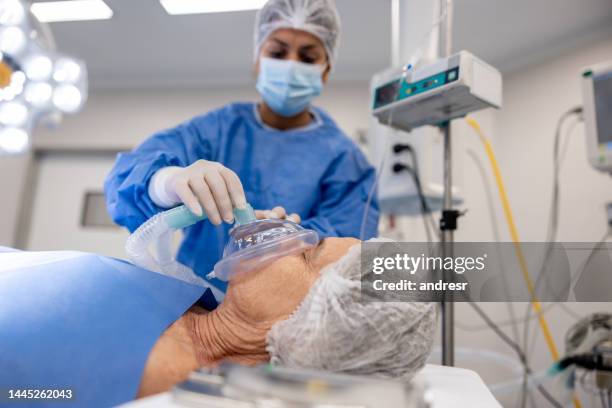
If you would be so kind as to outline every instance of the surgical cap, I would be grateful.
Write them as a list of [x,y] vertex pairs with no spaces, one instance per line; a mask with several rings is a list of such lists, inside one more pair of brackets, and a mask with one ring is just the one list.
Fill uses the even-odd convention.
[[272,363],[290,367],[323,370],[361,375],[408,380],[423,366],[431,351],[437,318],[437,305],[432,303],[382,302],[369,298],[366,292],[361,292],[361,273],[360,269],[361,245],[354,245],[343,258],[325,268],[302,303],[291,317],[274,325],[267,336],[267,347]]
[[340,30],[340,20],[334,0],[269,0],[257,14],[255,28],[255,61],[258,58],[262,45],[273,32],[279,29],[290,28],[305,31],[314,35],[321,40],[326,50],[329,62],[333,67],[336,59]]

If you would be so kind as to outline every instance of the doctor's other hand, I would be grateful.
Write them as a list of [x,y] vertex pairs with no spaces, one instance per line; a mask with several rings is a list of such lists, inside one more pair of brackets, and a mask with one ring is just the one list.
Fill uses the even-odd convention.
[[300,225],[301,221],[301,217],[295,213],[288,215],[286,211],[283,207],[278,206],[270,210],[256,210],[255,212],[256,218],[260,220],[263,219],[286,219],[294,222]]
[[182,168],[175,173],[170,180],[174,192],[193,214],[200,216],[205,212],[211,223],[219,225],[224,221],[232,224],[234,217],[232,208],[246,208],[246,199],[242,184],[236,173],[219,163],[205,160],[199,160],[189,166]]

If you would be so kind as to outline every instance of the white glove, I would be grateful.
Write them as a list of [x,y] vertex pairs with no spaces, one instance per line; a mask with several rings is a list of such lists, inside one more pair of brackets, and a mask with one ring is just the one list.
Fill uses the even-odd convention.
[[223,220],[228,223],[232,223],[234,218],[233,213],[233,208],[246,208],[246,197],[241,183],[236,173],[217,162],[199,160],[186,168],[174,167],[167,167],[156,172],[149,185],[149,194],[152,200],[159,206],[169,208],[181,203],[185,204],[192,213],[198,216],[203,215],[203,208],[210,222],[216,225],[220,225]]
[[297,224],[301,224],[301,218],[298,214],[294,213],[287,216],[286,210],[282,207],[278,206],[270,210],[259,210],[255,211],[256,219],[286,219],[294,222]]

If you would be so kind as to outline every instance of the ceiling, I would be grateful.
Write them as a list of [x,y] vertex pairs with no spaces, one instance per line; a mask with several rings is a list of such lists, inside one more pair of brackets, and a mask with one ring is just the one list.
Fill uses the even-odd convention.
[[[120,87],[152,87],[243,84],[252,82],[252,38],[254,15],[252,11],[229,13],[179,16],[168,16],[156,0],[105,0],[115,12],[113,19],[102,21],[51,23],[58,48],[87,61],[91,84],[95,88]],[[455,49],[467,49],[506,72],[537,60],[542,56],[578,45],[579,40],[607,30],[612,31],[612,0],[455,0],[454,35]],[[390,0],[336,0],[343,23],[343,33],[339,63],[334,77],[336,81],[366,81],[372,74],[388,65],[390,60]]]

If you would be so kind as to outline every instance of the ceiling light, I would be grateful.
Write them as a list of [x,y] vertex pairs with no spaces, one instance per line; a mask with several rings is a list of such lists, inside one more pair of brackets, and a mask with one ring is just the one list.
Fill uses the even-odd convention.
[[266,0],[159,0],[162,6],[168,14],[175,15],[186,14],[209,13],[228,12],[260,9],[266,2]]
[[110,19],[113,15],[112,9],[102,0],[68,0],[64,1],[54,1],[35,3],[31,5],[31,11],[39,21],[44,22],[77,21],[88,20],[97,20]]
[[57,82],[64,82],[73,83],[77,82],[80,77],[81,73],[81,68],[79,64],[75,61],[71,59],[67,58],[63,58],[56,61],[55,68],[53,75],[53,79]]
[[23,126],[28,118],[28,112],[27,108],[23,104],[16,102],[8,102],[0,105],[0,121],[3,125],[16,126]]
[[78,88],[72,85],[61,85],[54,90],[53,96],[52,100],[54,105],[59,109],[64,112],[73,113],[77,111],[81,108],[83,104],[83,100],[82,95]]
[[22,30],[17,27],[7,27],[0,30],[0,51],[7,54],[12,55],[16,55],[23,49],[26,44],[26,37]]
[[23,20],[25,16],[25,11],[21,3],[17,0],[2,0],[0,3],[0,24],[5,25],[19,25]]
[[47,83],[42,82],[40,83],[34,83],[28,84],[25,90],[25,100],[32,105],[37,108],[41,108],[46,106],[50,101],[52,96],[53,90],[51,85]]
[[6,128],[0,129],[0,153],[5,152],[5,153],[14,154],[22,152],[27,148],[29,142],[29,138],[27,132],[19,128],[10,127]]
[[42,55],[38,55],[26,60],[24,68],[25,68],[25,72],[28,78],[35,81],[48,79],[50,77],[53,70],[53,63],[49,57]]

